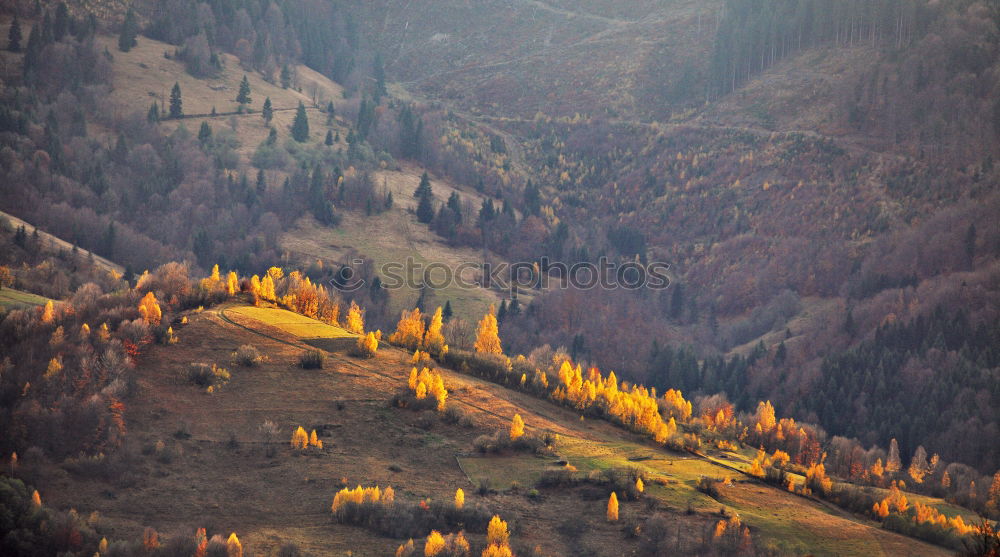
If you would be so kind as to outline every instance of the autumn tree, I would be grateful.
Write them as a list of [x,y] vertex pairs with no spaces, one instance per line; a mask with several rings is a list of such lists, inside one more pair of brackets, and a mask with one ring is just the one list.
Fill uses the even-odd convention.
[[446,543],[443,536],[437,530],[433,530],[428,536],[425,544],[424,553],[425,557],[435,557],[444,551]]
[[442,332],[443,326],[443,309],[439,306],[434,313],[424,336],[423,347],[426,351],[436,356],[440,356],[447,353],[448,349],[445,338]]
[[609,498],[607,506],[607,519],[613,522],[619,520],[619,505],[617,496],[615,492],[612,492]]
[[162,318],[162,312],[154,293],[150,291],[141,299],[138,306],[138,310],[142,318],[149,324],[153,326],[159,325]]
[[367,334],[363,334],[358,337],[356,348],[359,355],[368,358],[375,356],[378,348],[378,340],[374,332],[368,332]]
[[495,313],[496,313],[495,306],[491,304],[488,312],[479,323],[477,330],[477,335],[475,343],[475,349],[477,353],[502,355],[501,343],[498,332],[498,325]]
[[232,296],[239,292],[240,288],[238,274],[234,271],[230,271],[227,276],[226,285],[226,291],[227,295]]
[[[454,505],[456,509],[463,509],[465,500],[464,490],[459,487],[456,491],[454,498]],[[1000,473],[998,473],[998,477],[1000,477]]]
[[346,323],[346,328],[349,332],[357,334],[364,334],[364,322],[363,313],[360,307],[352,300],[348,313]]
[[40,317],[40,321],[45,324],[52,323],[55,318],[54,304],[53,304],[52,300],[48,300],[44,306]]
[[509,436],[512,441],[516,440],[523,436],[525,432],[524,429],[525,425],[523,420],[519,414],[515,414],[512,419],[512,421],[509,430]]
[[403,310],[395,331],[389,338],[391,343],[413,349],[418,349],[422,348],[425,332],[425,325],[419,308],[415,308],[411,311]]
[[242,545],[235,532],[232,532],[226,542],[227,552],[227,557],[243,557],[243,550]]
[[300,426],[298,426],[294,431],[291,438],[291,445],[293,449],[305,450],[309,445],[309,436],[305,429]]
[[501,519],[498,515],[494,515],[489,522],[487,529],[487,545],[505,546],[509,546],[509,533],[507,523]]

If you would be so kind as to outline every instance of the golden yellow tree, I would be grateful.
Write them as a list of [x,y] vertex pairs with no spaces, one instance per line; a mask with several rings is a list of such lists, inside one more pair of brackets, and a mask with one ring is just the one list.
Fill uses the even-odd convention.
[[305,429],[299,426],[294,431],[291,440],[291,444],[292,448],[301,450],[307,448],[309,444],[309,436]]
[[509,544],[509,533],[507,523],[501,519],[498,515],[494,515],[489,522],[487,530],[487,543],[490,545],[505,546]]
[[227,550],[228,557],[242,557],[243,553],[242,545],[234,531],[229,537],[226,542]]
[[55,315],[54,306],[52,300],[48,300],[44,306],[40,319],[42,323],[51,323],[55,320]]
[[240,290],[239,283],[239,279],[237,273],[234,271],[230,271],[227,276],[226,285],[226,291],[229,296],[233,296]]
[[389,337],[389,341],[394,344],[406,347],[410,349],[419,349],[422,345],[425,332],[425,325],[419,308],[415,308],[411,311],[403,310],[395,332]]
[[347,315],[346,328],[349,332],[357,334],[364,334],[364,320],[361,308],[353,301],[352,301]]
[[515,414],[512,420],[509,431],[510,438],[512,441],[518,439],[524,435],[524,429],[525,425],[523,420],[519,414]]
[[644,484],[641,477],[637,477],[635,486],[638,493],[643,493],[644,491]]
[[460,509],[464,508],[464,503],[465,499],[464,492],[461,488],[458,488],[455,493],[454,502],[455,508]]
[[609,498],[607,506],[607,519],[610,521],[617,521],[619,518],[619,505],[616,493],[612,492]]
[[80,328],[79,335],[81,339],[86,339],[89,337],[91,330],[87,323],[83,323]]
[[425,544],[424,553],[425,557],[435,557],[444,551],[446,545],[444,537],[437,530],[433,530],[428,536]]
[[434,313],[424,336],[423,345],[426,351],[436,356],[439,356],[447,352],[447,347],[446,340],[442,333],[443,325],[443,309],[439,306]]
[[39,492],[36,490],[34,490],[32,496],[32,502],[35,507],[40,507],[43,505],[42,504]]
[[502,350],[501,343],[498,332],[498,323],[495,314],[495,306],[491,304],[488,312],[479,323],[477,330],[477,336],[474,347],[477,353],[502,355]]
[[357,350],[360,355],[364,357],[372,357],[377,353],[378,345],[378,340],[373,332],[368,332],[370,333],[359,335],[357,342]]
[[214,292],[222,286],[222,280],[220,274],[219,267],[216,263],[212,269],[209,277],[201,280],[200,285],[201,289],[207,292]]
[[267,274],[260,282],[259,297],[264,300],[269,301],[276,301],[275,283],[271,274]]
[[162,318],[162,312],[154,293],[150,291],[141,299],[138,308],[141,317],[149,324],[155,326],[159,325]]

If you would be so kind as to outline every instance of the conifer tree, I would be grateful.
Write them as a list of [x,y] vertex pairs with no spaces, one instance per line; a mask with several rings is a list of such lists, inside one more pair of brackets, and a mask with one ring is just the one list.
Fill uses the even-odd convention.
[[335,108],[333,102],[329,101],[326,109],[327,115],[327,126],[331,126],[334,122],[335,116]]
[[15,14],[10,27],[8,35],[8,50],[12,52],[20,52],[21,48],[22,32],[17,14]]
[[252,103],[251,90],[247,76],[244,74],[239,86],[236,102],[241,105],[240,110],[242,111],[245,106]]
[[179,118],[183,116],[182,99],[182,93],[178,82],[175,82],[170,94],[169,109],[169,114],[171,118]]
[[280,75],[280,81],[282,89],[287,89],[291,86],[292,76],[289,66],[286,63],[282,68]]
[[294,140],[301,143],[307,141],[309,137],[309,124],[304,104],[300,100],[296,113],[291,130],[292,136]]
[[138,27],[134,11],[130,7],[126,13],[124,21],[118,39],[118,47],[120,51],[127,52],[137,45],[137,41]]
[[266,97],[263,105],[261,114],[266,124],[270,124],[273,118],[273,110],[272,103],[269,97]]
[[160,111],[158,105],[155,100],[150,107],[147,116],[147,121],[151,123],[159,123],[160,119]]
[[327,146],[332,146],[334,143],[333,133],[332,130],[328,130],[326,135],[325,137],[324,144]]
[[199,141],[203,144],[208,141],[212,138],[212,129],[207,121],[203,121],[199,129],[198,137]]

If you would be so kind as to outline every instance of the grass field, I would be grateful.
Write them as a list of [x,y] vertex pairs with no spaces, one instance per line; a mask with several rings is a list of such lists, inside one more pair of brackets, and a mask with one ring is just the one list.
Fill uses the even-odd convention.
[[42,296],[8,288],[0,289],[0,307],[7,309],[13,309],[21,307],[33,307],[43,305],[50,300]]

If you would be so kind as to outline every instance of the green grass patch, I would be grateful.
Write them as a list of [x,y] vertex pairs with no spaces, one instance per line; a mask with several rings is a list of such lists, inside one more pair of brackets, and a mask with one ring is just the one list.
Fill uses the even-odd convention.
[[485,456],[457,457],[462,469],[474,484],[478,486],[480,482],[486,480],[491,488],[500,491],[507,490],[515,484],[522,488],[530,488],[534,486],[545,470],[554,467],[555,460],[551,457],[543,457],[532,455],[519,455],[515,456]]
[[9,288],[0,289],[0,305],[6,309],[11,309],[40,306],[48,302],[49,298]]

